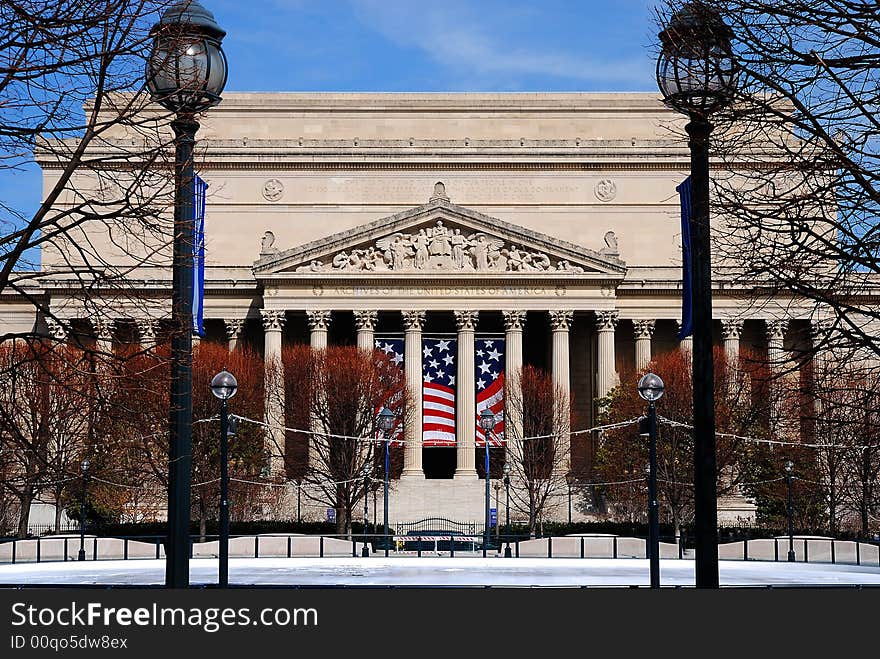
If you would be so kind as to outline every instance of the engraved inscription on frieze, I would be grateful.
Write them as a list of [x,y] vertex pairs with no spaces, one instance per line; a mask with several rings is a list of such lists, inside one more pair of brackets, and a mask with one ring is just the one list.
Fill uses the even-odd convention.
[[481,232],[466,235],[458,228],[450,229],[439,219],[434,226],[421,228],[411,233],[398,233],[378,239],[371,247],[341,251],[334,255],[330,263],[314,260],[297,268],[297,272],[356,271],[448,271],[537,272],[543,271],[584,272],[583,268],[564,260],[555,260],[543,252],[522,249],[514,244],[506,244],[504,240]]

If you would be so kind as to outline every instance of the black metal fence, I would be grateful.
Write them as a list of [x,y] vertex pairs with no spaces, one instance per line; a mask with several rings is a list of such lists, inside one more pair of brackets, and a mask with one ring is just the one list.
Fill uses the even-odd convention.
[[[365,542],[371,554],[386,547],[382,537],[373,535],[238,535],[230,537],[233,557],[288,558],[361,557]],[[597,535],[559,536],[531,539],[501,535],[493,539],[491,550],[500,554],[509,545],[512,558],[648,558],[647,538]],[[478,533],[466,533],[460,530],[440,532],[429,529],[422,531],[408,529],[405,534],[396,534],[389,539],[388,548],[397,556],[472,555],[482,551],[483,537]],[[874,539],[858,541],[827,538],[795,538],[792,547],[797,562],[867,565],[880,567],[880,542]],[[80,537],[40,536],[30,539],[0,538],[0,563],[29,563],[73,561],[80,548]],[[86,537],[83,546],[88,561],[158,559],[164,556],[165,535],[152,535],[117,538]],[[722,560],[788,561],[789,538],[776,537],[719,545]],[[661,558],[691,559],[692,555],[680,538],[660,538],[667,545],[661,549]],[[216,556],[215,549],[205,544],[219,539],[217,535],[201,536],[191,536],[191,558]]]

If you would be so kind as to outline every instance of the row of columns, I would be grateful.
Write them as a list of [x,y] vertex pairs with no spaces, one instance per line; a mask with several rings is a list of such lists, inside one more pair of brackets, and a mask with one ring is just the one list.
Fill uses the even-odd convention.
[[[474,447],[476,439],[475,380],[474,347],[479,311],[454,310],[458,338],[456,423],[457,431],[457,462],[455,477],[462,479],[477,478]],[[266,391],[267,420],[277,456],[272,468],[283,468],[283,385],[277,379],[281,370],[281,339],[285,317],[285,311],[264,309],[261,313],[265,335]],[[570,331],[574,316],[573,310],[553,310],[549,312],[552,331],[552,375],[554,383],[566,399],[570,399]],[[404,366],[408,385],[413,392],[420,392],[423,384],[422,363],[422,333],[426,317],[425,310],[402,310],[405,349]],[[597,385],[597,396],[606,396],[616,384],[614,334],[618,316],[617,311],[601,311],[597,313],[597,331],[599,335]],[[523,332],[527,312],[519,310],[504,310],[503,314],[506,340],[505,370],[508,387],[514,388],[511,395],[516,395],[516,375],[523,364]],[[423,478],[421,439],[422,431],[422,415],[421,398],[415,395],[413,421],[408,427],[402,478]],[[308,310],[307,314],[311,347],[318,350],[326,348],[331,314],[329,310]],[[378,314],[375,310],[354,311],[358,348],[372,351]],[[521,420],[510,419],[512,436],[521,436],[521,432],[516,426]]]

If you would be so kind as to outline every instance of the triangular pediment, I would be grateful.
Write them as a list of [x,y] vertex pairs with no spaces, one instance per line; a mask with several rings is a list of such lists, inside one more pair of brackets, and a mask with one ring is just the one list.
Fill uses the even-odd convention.
[[619,258],[614,233],[605,234],[605,247],[598,252],[527,229],[452,203],[443,197],[436,196],[427,204],[284,251],[275,251],[269,242],[253,268],[257,279],[305,275],[373,273],[389,275],[436,276],[470,273],[536,275],[577,275],[603,278],[622,279],[627,268]]

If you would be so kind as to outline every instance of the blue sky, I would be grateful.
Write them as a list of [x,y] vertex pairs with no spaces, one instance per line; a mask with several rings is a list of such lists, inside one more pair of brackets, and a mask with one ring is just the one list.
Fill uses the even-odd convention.
[[[653,21],[654,0],[249,0],[201,0],[228,33],[223,45],[231,67],[227,91],[655,91],[653,49],[656,30]],[[40,195],[40,174],[33,165],[22,172],[0,172],[0,198],[28,214],[37,207]]]

